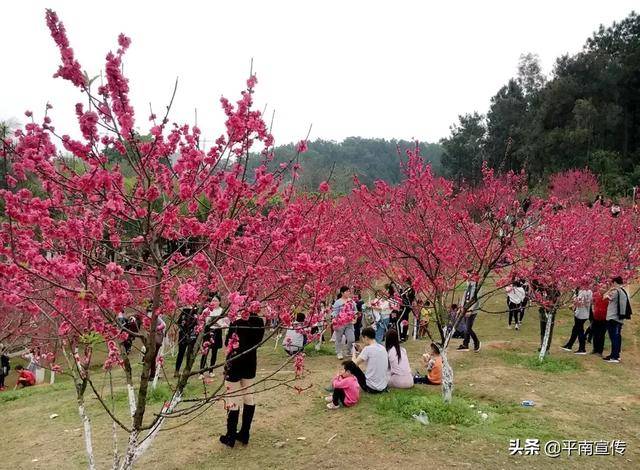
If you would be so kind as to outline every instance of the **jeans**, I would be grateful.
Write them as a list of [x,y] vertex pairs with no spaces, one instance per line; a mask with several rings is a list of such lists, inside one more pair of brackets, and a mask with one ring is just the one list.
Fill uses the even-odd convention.
[[344,355],[351,355],[352,346],[355,340],[354,328],[354,324],[349,324],[336,329],[335,328],[336,339],[335,344],[336,354],[338,355],[343,354],[343,349],[342,336],[344,335],[346,338],[346,352]]
[[593,337],[592,341],[593,347],[593,352],[598,354],[602,354],[604,348],[605,336],[607,328],[607,324],[606,320],[594,320],[591,325],[591,328]]
[[615,320],[607,320],[607,328],[609,335],[611,343],[611,359],[620,359],[620,355],[622,342],[621,332],[623,324]]
[[386,333],[389,328],[390,321],[390,317],[387,316],[382,318],[377,322],[376,327],[376,341],[381,344],[384,342],[384,338]]
[[587,319],[579,319],[574,316],[574,325],[572,331],[571,336],[569,340],[564,347],[571,350],[577,338],[579,342],[579,351],[584,353],[586,346],[586,339],[584,329],[584,325]]
[[474,347],[476,350],[479,346],[480,342],[476,334],[473,330],[473,325],[475,321],[477,314],[473,314],[465,317],[463,320],[465,322],[466,330],[462,344],[465,348],[469,346],[470,339],[473,339]]

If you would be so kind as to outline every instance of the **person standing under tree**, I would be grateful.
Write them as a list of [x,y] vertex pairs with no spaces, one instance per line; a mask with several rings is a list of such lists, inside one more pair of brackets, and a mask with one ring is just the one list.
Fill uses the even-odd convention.
[[584,330],[584,324],[589,318],[592,305],[593,295],[592,291],[585,288],[580,288],[573,297],[575,307],[574,312],[574,324],[570,338],[566,344],[561,348],[566,351],[571,352],[576,339],[579,341],[579,350],[574,354],[582,355],[586,355],[586,338]]
[[174,377],[178,377],[180,372],[181,366],[186,352],[188,363],[192,355],[197,336],[196,330],[197,322],[197,316],[196,318],[197,307],[192,308],[184,308],[179,316],[177,324],[179,330],[178,351],[175,367]]
[[209,377],[214,377],[213,368],[217,360],[217,356],[219,349],[223,347],[222,333],[222,329],[228,327],[228,318],[222,318],[223,311],[220,305],[220,299],[216,293],[210,297],[210,302],[208,307],[204,311],[207,315],[205,322],[203,342],[208,342],[208,349],[201,355],[200,367],[201,373],[205,369],[208,356],[211,354],[210,366],[208,371]]
[[[510,330],[513,319],[515,325],[515,329],[519,331],[520,323],[520,314],[523,307],[522,305],[525,300],[526,294],[525,290],[519,281],[513,281],[510,285],[505,288],[507,295],[507,305],[509,313],[508,323],[508,327]],[[524,314],[522,311],[522,317]]]
[[[354,327],[353,320],[347,323],[339,325],[336,327],[334,323],[335,341],[335,346],[337,358],[341,361],[344,357],[343,352],[345,348],[347,356],[351,351],[355,339]],[[351,292],[350,288],[346,286],[342,286],[340,290],[337,298],[333,305],[332,312],[332,320],[335,322],[339,315],[345,311],[345,309],[352,309],[355,316],[355,304],[351,297]],[[343,345],[343,335],[346,339],[346,345]]]
[[458,348],[459,351],[468,351],[470,339],[473,339],[474,347],[474,352],[479,352],[481,347],[481,343],[473,329],[473,327],[479,308],[478,294],[477,282],[469,278],[467,281],[467,286],[465,291],[462,306],[467,309],[464,318],[459,321],[465,321],[465,326],[466,330],[463,342]]
[[412,307],[415,300],[415,291],[412,286],[412,278],[408,278],[404,281],[407,285],[401,293],[401,298],[402,302],[401,311],[398,321],[398,326],[397,328],[399,333],[400,341],[404,342],[408,339],[408,335],[410,314],[412,311]]
[[606,319],[609,336],[611,343],[611,354],[602,359],[610,363],[619,363],[622,343],[621,331],[624,323],[624,319],[630,317],[630,300],[628,295],[623,286],[623,279],[619,276],[611,279],[611,287],[604,296],[609,300]]
[[[227,412],[227,432],[219,438],[220,442],[229,447],[234,447],[237,440],[245,445],[249,443],[251,425],[255,414],[254,388],[257,366],[257,349],[263,340],[265,329],[265,320],[255,313],[251,313],[246,320],[241,317],[231,323],[228,330],[226,342],[228,346],[225,368],[225,386],[229,396],[225,401]],[[239,411],[242,403],[242,422],[240,432],[236,432],[239,419]]]
[[604,348],[605,337],[607,329],[607,321],[608,299],[604,297],[603,292],[598,290],[594,293],[593,302],[593,318],[591,323],[592,345],[593,347],[592,354],[596,354],[602,356]]

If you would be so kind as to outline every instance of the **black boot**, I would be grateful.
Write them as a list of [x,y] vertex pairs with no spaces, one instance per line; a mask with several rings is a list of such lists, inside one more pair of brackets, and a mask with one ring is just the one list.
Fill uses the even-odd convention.
[[237,426],[239,418],[239,410],[229,410],[227,414],[227,435],[221,435],[219,439],[221,443],[228,446],[233,448],[236,440],[236,436]]
[[243,408],[242,423],[240,432],[237,434],[236,439],[244,445],[248,444],[249,439],[250,435],[250,430],[255,411],[255,405],[244,405]]

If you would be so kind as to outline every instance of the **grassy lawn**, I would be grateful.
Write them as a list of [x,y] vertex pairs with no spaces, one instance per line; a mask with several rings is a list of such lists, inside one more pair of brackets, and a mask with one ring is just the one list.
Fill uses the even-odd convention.
[[[170,420],[166,428],[182,425],[176,429],[163,431],[148,453],[139,461],[139,468],[177,469],[240,468],[244,470],[272,468],[443,468],[447,466],[492,469],[523,467],[573,469],[640,468],[640,361],[638,357],[639,330],[636,317],[623,328],[623,363],[613,366],[594,356],[575,356],[558,348],[568,336],[573,322],[569,311],[559,314],[550,359],[541,367],[535,358],[539,334],[537,310],[530,308],[520,331],[506,329],[506,315],[480,313],[475,327],[484,344],[480,353],[450,352],[456,383],[454,403],[448,407],[441,403],[439,387],[417,386],[411,390],[364,397],[357,407],[330,412],[324,408],[324,389],[340,364],[328,348],[307,358],[308,374],[299,384],[312,387],[301,393],[283,387],[257,395],[258,405],[250,446],[226,450],[216,440],[224,428],[224,412],[218,403],[198,415]],[[3,444],[0,448],[0,468],[82,468],[86,463],[80,423],[70,382],[62,380],[52,386],[0,393]],[[509,456],[509,438],[550,440],[625,440],[628,448],[623,456],[567,457],[566,452],[556,460],[545,456]],[[94,443],[100,468],[109,466],[112,446],[110,424],[94,398],[87,401],[94,428]],[[286,356],[271,340],[260,352],[259,375],[274,370]],[[115,377],[114,407],[123,418],[126,414],[126,398],[120,377]],[[416,364],[427,343],[411,341],[407,345],[412,364]],[[154,393],[152,409],[157,411],[170,392],[165,384]],[[424,409],[431,423],[423,426],[410,416]],[[491,300],[487,310],[502,310],[503,295]],[[187,396],[202,394],[202,384],[196,383],[189,386]],[[519,405],[525,399],[535,400],[536,406],[528,409]],[[108,380],[106,375],[100,383],[108,393]],[[124,433],[119,444],[124,446]]]

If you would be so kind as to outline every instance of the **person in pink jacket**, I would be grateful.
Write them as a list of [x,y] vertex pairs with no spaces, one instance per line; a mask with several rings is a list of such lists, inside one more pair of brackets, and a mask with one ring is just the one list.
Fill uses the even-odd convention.
[[356,405],[358,403],[360,395],[360,387],[356,375],[358,372],[362,373],[353,361],[347,360],[342,363],[343,371],[335,377],[332,382],[333,390],[333,394],[324,398],[327,402],[327,408],[333,410],[340,408],[340,406],[349,407]]

